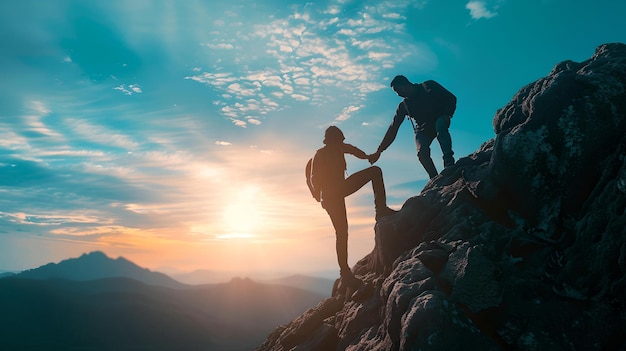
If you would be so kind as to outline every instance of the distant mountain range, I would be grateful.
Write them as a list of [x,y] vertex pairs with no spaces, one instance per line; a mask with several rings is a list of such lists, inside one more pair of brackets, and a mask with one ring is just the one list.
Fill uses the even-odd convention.
[[[315,288],[311,290],[316,290],[321,289],[316,285],[327,286],[332,286],[335,280],[339,275],[339,271],[319,271],[314,273],[302,274],[294,274],[294,272],[268,272],[224,271],[201,269],[190,272],[175,272],[165,269],[166,274],[176,280],[185,284],[195,285],[206,284],[210,284],[228,281],[234,277],[251,277],[254,281],[282,284],[299,287],[306,289],[307,285]],[[324,294],[330,294],[330,291],[324,291]]]
[[76,349],[107,350],[143,349],[148,350],[187,350],[192,349],[238,351],[254,349],[275,328],[316,305],[327,296],[323,294],[278,284],[286,283],[312,286],[315,280],[304,277],[291,277],[268,284],[258,283],[246,278],[234,278],[229,283],[197,285],[182,284],[163,274],[142,268],[123,258],[112,259],[100,252],[93,252],[76,258],[50,264],[0,279],[0,350],[25,350],[29,349],[68,350]]
[[[181,288],[186,285],[206,285],[215,280],[225,282],[237,277],[230,273],[207,270],[200,270],[189,273],[177,274],[172,276],[140,267],[134,263],[122,257],[115,259],[108,257],[105,253],[98,251],[84,254],[77,258],[72,258],[56,263],[49,263],[40,267],[23,271],[19,273],[9,272],[0,272],[0,278],[12,276],[19,278],[38,279],[42,280],[49,279],[64,279],[78,281],[87,281],[108,278],[116,278],[123,277],[133,279],[147,284],[175,288]],[[314,292],[329,297],[335,280],[325,278],[313,277],[302,275],[289,275],[281,278],[265,279],[259,278],[254,280],[263,283],[290,286]]]
[[14,272],[4,271],[0,271],[0,278],[8,277],[10,276],[14,276],[15,274]]
[[293,275],[282,278],[275,279],[269,280],[264,280],[260,282],[264,283],[273,284],[296,287],[305,290],[311,291],[327,297],[331,296],[333,286],[335,281],[330,279],[324,278],[313,277],[302,275]]

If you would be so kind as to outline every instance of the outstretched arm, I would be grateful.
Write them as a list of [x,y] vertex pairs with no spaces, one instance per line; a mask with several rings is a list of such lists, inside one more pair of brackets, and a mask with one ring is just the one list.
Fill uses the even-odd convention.
[[360,159],[367,159],[368,155],[363,151],[357,147],[350,144],[343,143],[343,152],[346,153],[351,154]]
[[398,107],[394,116],[392,123],[391,123],[376,152],[368,156],[368,160],[373,164],[378,160],[382,152],[388,148],[396,138],[399,128],[408,112],[405,107],[404,102],[401,102]]

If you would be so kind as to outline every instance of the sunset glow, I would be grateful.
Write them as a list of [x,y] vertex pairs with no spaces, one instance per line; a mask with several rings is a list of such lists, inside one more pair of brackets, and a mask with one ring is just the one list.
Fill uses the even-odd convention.
[[271,224],[265,223],[260,206],[260,193],[259,189],[253,186],[243,186],[243,188],[236,193],[234,195],[225,206],[223,214],[223,222],[227,233],[223,234],[218,234],[217,239],[230,239],[234,238],[245,239],[250,239],[256,236],[254,233],[263,227]]
[[[310,195],[304,181],[304,164],[322,144],[324,128],[332,124],[342,127],[347,141],[369,153],[376,150],[400,99],[388,86],[395,74],[403,74],[416,82],[434,78],[455,93],[459,102],[450,130],[456,158],[463,158],[493,136],[492,117],[524,84],[548,73],[557,61],[587,59],[601,43],[626,40],[622,17],[626,5],[616,1],[587,8],[558,1],[521,2],[517,1],[326,1],[318,2],[244,1],[26,1],[0,3],[0,270],[20,271],[99,249],[112,257],[123,256],[144,267],[176,272],[208,269],[239,272],[268,271],[297,273],[337,271],[334,230],[325,211]],[[383,169],[389,204],[394,210],[419,193],[429,178],[417,161],[410,123],[403,123],[396,140],[376,164]],[[374,243],[374,208],[370,184],[348,198],[350,265],[372,251]],[[369,166],[369,162],[348,157],[348,175]],[[435,142],[432,151],[437,168],[442,169],[441,153]]]

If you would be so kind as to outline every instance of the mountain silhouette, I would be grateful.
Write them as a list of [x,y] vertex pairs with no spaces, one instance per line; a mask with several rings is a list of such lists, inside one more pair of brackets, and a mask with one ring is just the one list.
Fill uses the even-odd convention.
[[352,299],[352,291],[340,283],[330,297],[291,322],[276,329],[256,351],[305,350],[397,351],[420,350],[440,351],[449,350],[626,350],[626,125],[626,44],[614,43],[599,46],[591,58],[582,62],[564,61],[556,65],[548,75],[522,88],[493,118],[496,137],[428,182],[421,192],[407,200],[398,214],[380,219],[374,227],[375,249],[355,265],[353,273],[374,287],[373,294]]
[[0,272],[0,278],[8,277],[13,276],[16,274],[13,272]]
[[[274,327],[287,322],[323,300],[325,296],[296,288],[271,284],[261,284],[246,278],[234,278],[228,283],[208,285],[181,285],[177,288],[154,284],[149,284],[128,278],[120,277],[91,280],[71,280],[55,278],[35,279],[14,276],[0,279],[0,350],[206,350],[245,351],[254,349]],[[69,262],[74,263],[92,259],[102,261],[103,254],[90,254]]]
[[50,263],[37,268],[24,271],[13,276],[18,278],[39,279],[51,279],[55,278],[82,281],[96,280],[106,278],[121,277],[130,278],[151,285],[156,285],[176,288],[184,285],[162,273],[154,272],[141,267],[122,257],[115,259],[110,258],[102,252],[98,251],[84,254],[77,258],[73,258],[62,261],[58,263]]

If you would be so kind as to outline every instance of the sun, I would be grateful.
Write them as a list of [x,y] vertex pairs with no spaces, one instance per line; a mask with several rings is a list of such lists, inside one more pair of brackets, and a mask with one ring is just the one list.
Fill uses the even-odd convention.
[[256,186],[246,186],[238,191],[225,208],[222,215],[222,219],[225,232],[216,236],[219,239],[250,239],[256,237],[260,226],[263,221],[261,209],[258,204],[260,189]]

